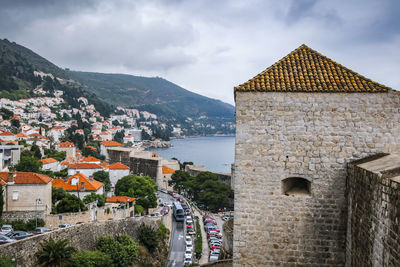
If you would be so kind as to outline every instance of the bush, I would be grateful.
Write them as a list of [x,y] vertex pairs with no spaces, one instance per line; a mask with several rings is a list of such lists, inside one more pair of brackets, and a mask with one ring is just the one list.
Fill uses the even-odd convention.
[[[33,231],[36,227],[36,219],[31,219],[26,222],[22,220],[6,221],[0,220],[0,225],[2,225],[7,224],[12,225],[14,231]],[[42,227],[45,225],[45,221],[43,219],[39,218],[37,220],[37,225],[38,227]]]
[[84,251],[78,252],[73,255],[73,266],[80,267],[111,267],[113,266],[113,262],[110,256],[105,253],[104,253],[100,251],[96,250],[94,251]]
[[97,199],[97,206],[100,207],[104,206],[106,201],[106,196],[101,194],[97,194],[93,192],[90,194],[85,196],[83,200],[85,204],[88,204],[96,201]]
[[68,193],[66,193],[65,197],[64,197],[59,201],[55,207],[55,212],[57,213],[74,212],[78,212],[79,210],[84,211],[88,208],[84,205],[83,201],[76,196]]
[[138,254],[138,247],[136,243],[132,238],[127,235],[121,235],[115,239],[111,236],[102,236],[98,238],[97,245],[98,250],[110,256],[113,262],[116,267],[130,266],[137,260]]
[[141,205],[136,204],[135,207],[135,214],[142,214],[142,213],[144,209]]
[[15,263],[13,261],[11,256],[1,255],[0,256],[0,267],[11,267],[15,266]]
[[159,240],[158,237],[158,233],[154,228],[143,223],[139,226],[138,231],[138,237],[139,243],[146,247],[150,253],[153,253],[158,247]]
[[169,236],[170,231],[169,230],[161,221],[159,222],[158,237],[161,242],[166,242]]
[[201,258],[202,252],[202,236],[200,224],[198,220],[196,220],[196,239],[195,248],[196,258],[199,259]]

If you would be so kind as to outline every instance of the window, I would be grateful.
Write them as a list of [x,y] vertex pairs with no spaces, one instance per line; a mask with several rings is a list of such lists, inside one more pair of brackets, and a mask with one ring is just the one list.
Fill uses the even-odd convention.
[[13,191],[12,198],[12,200],[18,200],[19,195],[19,191]]
[[295,196],[299,197],[306,196],[310,196],[311,194],[311,182],[306,179],[298,177],[292,177],[282,180],[282,194],[290,196]]

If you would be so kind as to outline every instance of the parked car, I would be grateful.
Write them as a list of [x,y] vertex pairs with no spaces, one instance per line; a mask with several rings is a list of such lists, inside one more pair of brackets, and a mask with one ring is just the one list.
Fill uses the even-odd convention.
[[214,255],[219,256],[220,252],[220,249],[215,249],[209,253],[211,254],[209,255]]
[[31,233],[26,232],[22,231],[13,231],[15,232],[10,232],[6,234],[6,236],[12,239],[19,240],[32,236],[34,235]]
[[3,225],[0,230],[0,234],[3,234],[4,235],[10,232],[13,232],[13,229],[11,225]]
[[209,262],[214,262],[218,261],[219,255],[211,255],[210,253]]
[[193,264],[192,259],[193,258],[186,258],[185,256],[184,262],[184,266],[192,265]]
[[0,235],[0,244],[4,244],[14,242],[16,241],[16,239],[12,239],[5,235]]
[[212,246],[210,249],[213,250],[222,248],[219,246]]
[[43,227],[39,227],[34,229],[34,234],[42,234],[48,232],[52,231],[51,230],[50,228]]
[[188,234],[185,239],[186,246],[188,246],[192,247],[193,244],[192,239]]
[[58,227],[59,229],[71,227],[73,225],[69,224],[60,224]]

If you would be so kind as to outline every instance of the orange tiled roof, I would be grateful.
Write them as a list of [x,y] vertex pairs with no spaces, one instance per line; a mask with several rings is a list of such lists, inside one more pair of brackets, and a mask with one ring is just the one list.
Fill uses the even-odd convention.
[[71,164],[67,161],[63,161],[62,160],[61,165],[69,165]]
[[381,92],[386,92],[391,89],[375,82],[351,70],[328,58],[303,44],[298,48],[259,74],[248,81],[234,88],[235,93],[239,91],[242,92],[253,92],[257,91],[266,92],[325,92],[329,93],[336,92],[368,92],[372,93]]
[[90,156],[88,157],[87,157],[83,159],[82,158],[82,162],[99,162],[100,160],[94,157]]
[[[104,185],[100,182],[86,176],[80,173],[79,173],[69,177],[67,181],[63,179],[53,179],[53,184],[51,184],[55,187],[60,187],[67,191],[72,191],[81,190],[82,183],[84,183],[84,191],[96,191]],[[72,185],[71,183],[73,178],[78,178],[79,180],[78,186],[76,185]]]
[[29,137],[23,133],[19,133],[15,136],[20,137]]
[[116,163],[108,166],[109,169],[129,169],[127,170],[131,169],[127,166],[119,162]]
[[107,147],[110,147],[123,146],[122,144],[115,141],[105,141],[101,142],[101,144]]
[[104,168],[108,168],[109,164],[105,162],[101,162],[100,165]]
[[162,173],[165,174],[171,174],[175,173],[175,170],[173,169],[163,165],[162,168]]
[[152,153],[152,157],[159,157],[159,155],[157,153],[153,152]]
[[95,147],[91,146],[87,146],[87,148],[89,148],[94,151],[98,151],[97,150]]
[[69,166],[69,169],[102,169],[102,168],[99,164],[93,163],[74,163]]
[[39,160],[43,163],[41,164],[48,164],[53,163],[58,161],[53,158],[45,158],[47,159],[43,159]]
[[10,132],[5,131],[1,133],[0,132],[0,136],[14,136],[14,134]]
[[60,147],[75,147],[75,145],[71,142],[62,142],[55,144],[58,145]]
[[38,133],[33,133],[28,136],[32,137],[38,137],[42,136]]
[[111,203],[119,203],[117,202],[121,203],[132,202],[137,199],[136,198],[125,196],[114,196],[109,198],[108,199],[107,197],[106,202]]
[[[48,176],[47,175],[39,174],[31,172],[16,172],[16,177],[15,175],[14,180],[15,184],[45,184],[49,183],[52,179]],[[0,177],[4,182],[8,182],[9,172],[0,172]]]

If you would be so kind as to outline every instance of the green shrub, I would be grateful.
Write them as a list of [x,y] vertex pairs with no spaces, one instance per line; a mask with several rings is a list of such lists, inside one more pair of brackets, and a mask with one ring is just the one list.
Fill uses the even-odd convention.
[[201,258],[202,252],[202,236],[200,224],[198,220],[196,220],[196,239],[195,248],[196,258],[199,259]]
[[0,256],[0,267],[11,267],[15,266],[15,262],[14,264],[12,257],[11,256],[1,255]]
[[161,221],[159,222],[158,237],[161,242],[166,242],[169,236],[170,231],[169,230]]
[[138,231],[138,237],[139,243],[146,247],[150,253],[153,253],[158,247],[159,240],[158,237],[158,233],[154,228],[143,223],[139,226]]
[[121,235],[115,239],[111,236],[102,236],[98,238],[97,245],[98,250],[110,256],[113,262],[114,266],[119,267],[127,266],[131,266],[137,259],[138,255],[138,247],[136,243],[132,238],[127,235]]
[[78,252],[73,255],[73,266],[78,267],[110,267],[114,266],[111,257],[105,253],[101,252],[101,251],[96,250],[94,251],[82,251]]

